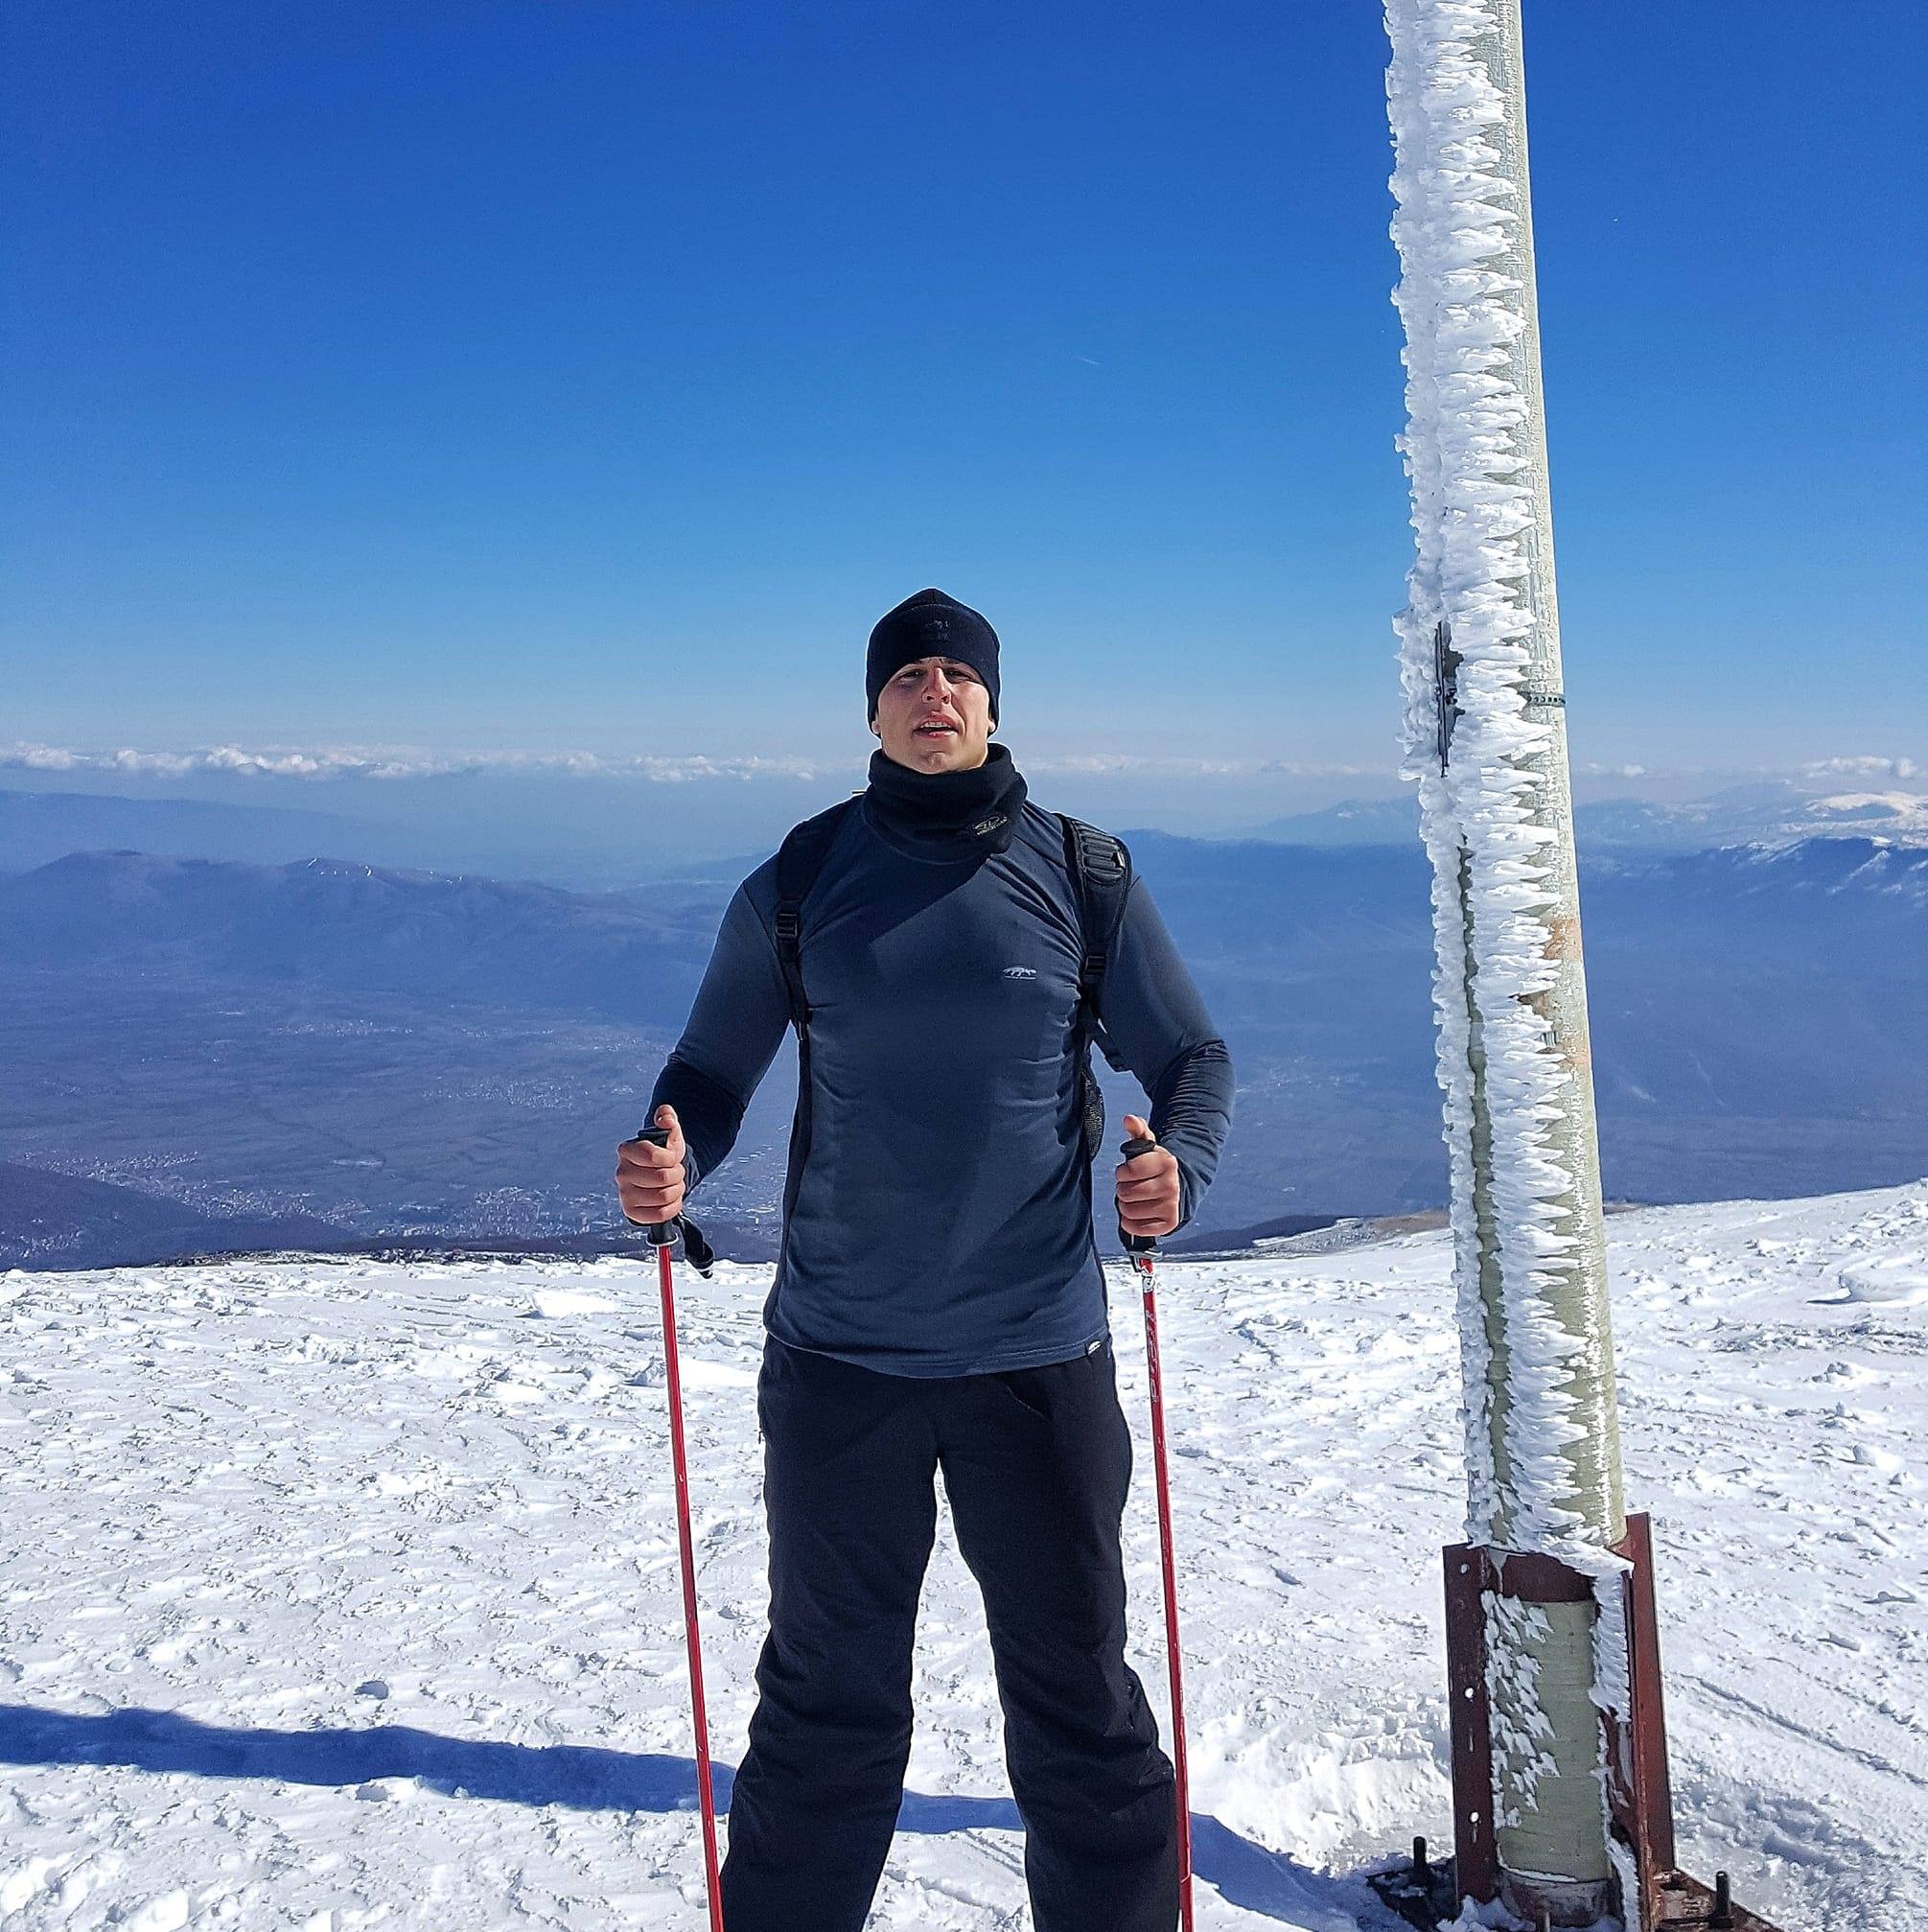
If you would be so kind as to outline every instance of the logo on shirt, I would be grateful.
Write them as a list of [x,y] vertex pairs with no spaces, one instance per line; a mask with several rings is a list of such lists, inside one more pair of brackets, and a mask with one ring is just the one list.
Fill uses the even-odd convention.
[[1021,981],[1036,980],[1037,976],[1037,969],[1023,966],[1011,966],[1004,968],[1002,976],[1009,980]]
[[994,814],[974,824],[971,829],[974,835],[985,836],[1007,823],[1006,814]]

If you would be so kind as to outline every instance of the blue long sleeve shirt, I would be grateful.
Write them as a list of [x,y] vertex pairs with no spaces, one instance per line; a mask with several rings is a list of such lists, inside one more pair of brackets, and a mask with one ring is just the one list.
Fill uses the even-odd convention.
[[[791,1143],[782,1245],[764,1320],[779,1340],[884,1371],[923,1377],[982,1373],[1068,1361],[1098,1345],[1108,1331],[1083,1131],[1078,1017],[1081,931],[1057,816],[1026,802],[1008,850],[960,860],[913,855],[877,829],[863,803],[847,813],[801,912],[801,973],[811,1009],[807,1080]],[[1114,1051],[1147,1089],[1152,1132],[1179,1163],[1182,1222],[1197,1212],[1230,1125],[1231,1062],[1143,881],[1133,878],[1104,975],[1099,1013]],[[773,929],[778,893],[774,856],[733,895],[685,1031],[656,1083],[650,1106],[672,1105],[684,1129],[692,1189],[731,1152],[748,1102],[772,1061],[791,1015]]]

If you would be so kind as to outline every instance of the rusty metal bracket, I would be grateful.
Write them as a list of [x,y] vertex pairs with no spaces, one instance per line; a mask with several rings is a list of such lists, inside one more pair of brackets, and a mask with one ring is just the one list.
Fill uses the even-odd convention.
[[[1592,1578],[1548,1556],[1461,1544],[1443,1550],[1454,1824],[1454,1855],[1430,1861],[1421,1838],[1408,1863],[1367,1876],[1374,1893],[1399,1917],[1428,1932],[1456,1916],[1462,1898],[1485,1905],[1498,1899],[1500,1874],[1494,1822],[1491,1715],[1487,1685],[1485,1595],[1492,1593],[1534,1604],[1580,1602],[1593,1597]],[[1626,1535],[1613,1551],[1626,1560],[1629,1712],[1601,1711],[1611,1827],[1638,1874],[1639,1900],[1619,1902],[1628,1932],[1775,1932],[1769,1921],[1731,1901],[1725,1872],[1712,1888],[1678,1870],[1666,1748],[1650,1517],[1629,1515]]]

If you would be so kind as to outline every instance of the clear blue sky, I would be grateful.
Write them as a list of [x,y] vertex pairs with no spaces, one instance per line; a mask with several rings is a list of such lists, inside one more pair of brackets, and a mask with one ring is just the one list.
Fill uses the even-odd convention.
[[[1395,683],[1388,625],[1407,556],[1382,80],[1385,52],[1376,6],[682,0],[14,0],[0,18],[5,159],[4,501],[9,739],[178,749],[223,740],[745,754],[861,740],[860,644],[881,608],[930,581],[980,604],[1006,636],[1007,733],[1015,747],[1390,763]],[[1920,85],[1928,20],[1917,7],[1527,0],[1529,84],[1554,480],[1575,756],[1706,765],[1928,751],[1921,640]]]

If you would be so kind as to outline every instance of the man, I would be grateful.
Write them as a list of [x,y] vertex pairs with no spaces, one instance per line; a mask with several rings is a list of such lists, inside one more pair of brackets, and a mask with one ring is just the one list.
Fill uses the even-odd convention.
[[[798,967],[808,1006],[799,1101],[757,1404],[765,1450],[771,1606],[748,1751],[734,1783],[722,1892],[728,1932],[860,1932],[888,1854],[909,1754],[914,1618],[935,1526],[934,1474],[941,1469],[960,1545],[985,1600],[1036,1932],[1170,1932],[1177,1914],[1174,1782],[1137,1677],[1124,1661],[1125,1597],[1119,1539],[1131,1451],[1116,1390],[1084,1135],[1080,977],[1085,943],[1059,818],[1033,804],[1005,747],[987,742],[998,719],[999,640],[982,615],[931,589],[886,613],[869,639],[870,785],[841,818],[801,909]],[[1233,1082],[1227,1055],[1142,882],[1131,882],[1107,957],[1098,1013],[1111,1046],[1151,1095],[1150,1119],[1124,1122],[1160,1144],[1116,1169],[1115,1211],[1131,1234],[1164,1236],[1196,1212],[1229,1124]],[[624,1142],[616,1180],[630,1221],[663,1223],[725,1156],[793,1013],[776,925],[779,863],[773,857],[734,895],[688,1022],[651,1096],[667,1146]]]

